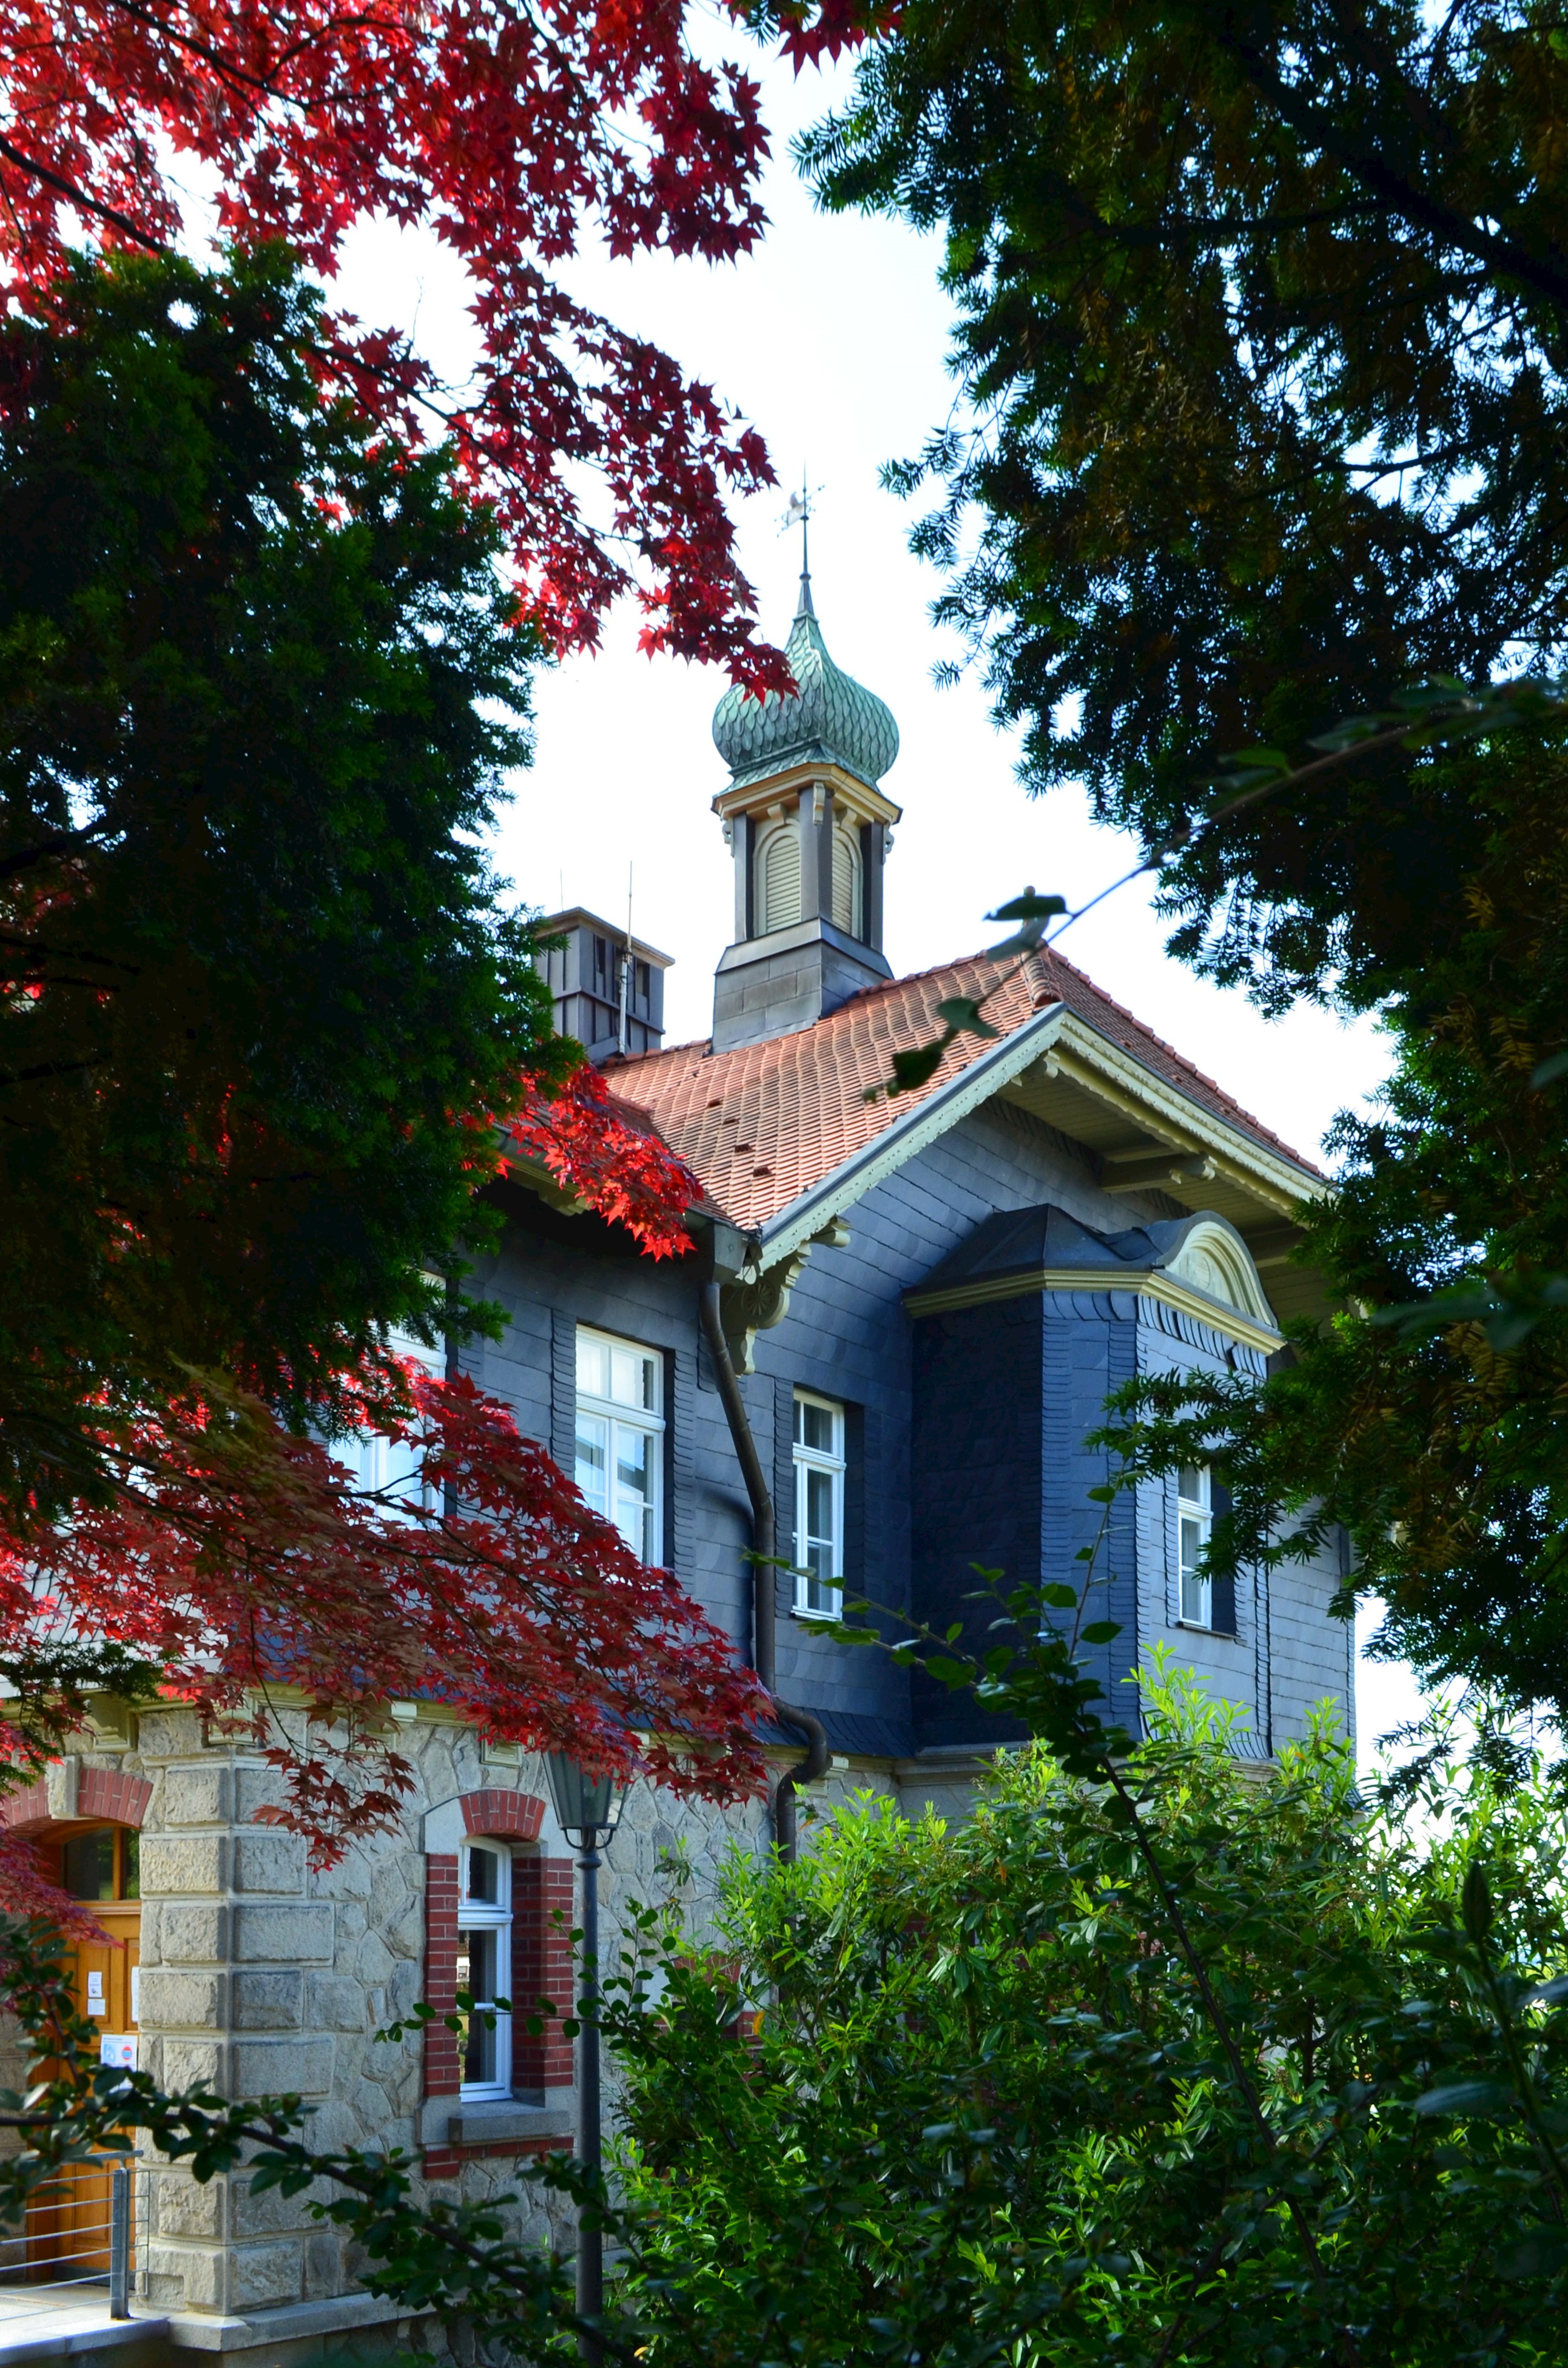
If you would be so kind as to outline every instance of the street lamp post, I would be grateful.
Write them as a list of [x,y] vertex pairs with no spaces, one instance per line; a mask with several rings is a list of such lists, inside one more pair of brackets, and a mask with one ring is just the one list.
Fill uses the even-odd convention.
[[[602,2182],[602,2146],[599,2027],[597,1880],[601,1840],[606,1850],[619,1822],[627,1788],[610,1776],[591,1774],[565,1753],[548,1755],[549,1779],[558,1823],[575,1853],[582,1876],[582,1977],[578,2009],[576,2161],[596,2187]],[[603,2228],[585,2226],[579,2211],[576,2263],[576,2307],[579,2317],[597,2322],[603,2308]],[[581,2337],[582,2357],[595,2363],[602,2358],[602,2347],[596,2336]]]

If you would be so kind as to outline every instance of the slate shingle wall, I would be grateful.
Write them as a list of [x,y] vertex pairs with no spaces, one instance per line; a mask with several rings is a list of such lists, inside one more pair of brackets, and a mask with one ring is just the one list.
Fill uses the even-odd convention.
[[[1127,1292],[1048,1293],[1042,1300],[1042,1345],[1045,1371],[1041,1489],[1042,1570],[1047,1580],[1088,1591],[1084,1624],[1108,1619],[1120,1622],[1121,1634],[1108,1644],[1085,1650],[1083,1659],[1104,1691],[1106,1718],[1137,1731],[1136,1699],[1121,1681],[1137,1662],[1142,1627],[1140,1579],[1144,1571],[1135,1502],[1124,1496],[1108,1508],[1090,1497],[1089,1489],[1104,1485],[1111,1470],[1108,1451],[1089,1448],[1086,1436],[1105,1419],[1105,1401],[1110,1391],[1131,1377],[1135,1368],[1138,1301]],[[1092,1563],[1078,1558],[1083,1551],[1094,1554]]]
[[1290,1565],[1274,1575],[1269,1610],[1272,1647],[1272,1730],[1276,1745],[1301,1738],[1306,1734],[1308,1708],[1333,1699],[1354,1743],[1354,1623],[1331,1618],[1327,1610],[1342,1579],[1337,1556],[1324,1554],[1308,1564]]
[[[914,1589],[916,1614],[938,1631],[961,1622],[971,1649],[984,1650],[993,1610],[966,1600],[984,1583],[971,1566],[977,1564],[1028,1581],[1040,1577],[1042,1538],[1040,1474],[1042,1426],[1041,1302],[1038,1296],[1007,1300],[925,1319],[915,1326],[913,1455]],[[970,1744],[977,1738],[977,1721],[968,1699],[915,1674],[913,1702],[921,1748]],[[986,1721],[978,1733],[1000,1741],[1019,1733],[1015,1722]]]
[[[781,1324],[756,1337],[756,1372],[742,1383],[763,1463],[773,1476],[781,1554],[793,1550],[792,1391],[799,1384],[844,1401],[861,1451],[846,1504],[848,1578],[881,1601],[957,1616],[971,1560],[1082,1583],[1078,1549],[1094,1542],[1103,1513],[1085,1492],[1107,1476],[1106,1453],[1085,1447],[1109,1390],[1142,1369],[1224,1362],[1225,1344],[1204,1327],[1124,1293],[1062,1294],[967,1312],[922,1370],[926,1411],[915,1408],[916,1335],[901,1297],[993,1212],[1051,1200],[1083,1221],[1110,1231],[1156,1212],[1158,1203],[1104,1194],[1086,1154],[1022,1110],[998,1101],[975,1113],[851,1208],[847,1247],[812,1249]],[[629,1239],[518,1199],[517,1222],[473,1287],[507,1309],[506,1337],[466,1353],[469,1369],[516,1407],[520,1424],[571,1468],[574,1325],[586,1322],[664,1349],[670,1379],[667,1542],[678,1577],[748,1652],[751,1640],[750,1514],[720,1400],[698,1338],[696,1270],[640,1258]],[[1272,1732],[1299,1733],[1307,1702],[1347,1688],[1345,1633],[1323,1616],[1335,1581],[1326,1572],[1276,1575],[1270,1603],[1242,1587],[1233,1642],[1176,1627],[1174,1488],[1152,1485],[1112,1509],[1091,1616],[1117,1618],[1123,1634],[1098,1655],[1111,1717],[1136,1723],[1126,1672],[1161,1637],[1247,1713],[1260,1750]],[[915,1737],[909,1679],[882,1655],[807,1635],[793,1615],[793,1587],[782,1572],[777,1584],[779,1690],[830,1720],[877,1722],[860,1732]],[[975,1730],[956,1698],[921,1704],[924,1740],[969,1741]],[[1020,1378],[1018,1336],[1034,1326],[1033,1380]]]

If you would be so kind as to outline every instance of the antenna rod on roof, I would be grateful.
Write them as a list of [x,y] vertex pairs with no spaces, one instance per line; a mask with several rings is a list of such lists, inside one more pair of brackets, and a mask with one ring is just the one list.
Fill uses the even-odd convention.
[[618,1026],[618,1050],[623,1057],[629,1053],[629,1003],[633,955],[631,930],[633,867],[629,863],[628,903],[625,953],[622,959]]

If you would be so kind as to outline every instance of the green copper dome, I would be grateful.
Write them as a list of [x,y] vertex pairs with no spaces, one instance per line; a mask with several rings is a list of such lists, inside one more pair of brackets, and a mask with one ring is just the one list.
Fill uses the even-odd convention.
[[800,603],[785,652],[799,688],[790,696],[769,693],[761,700],[736,685],[725,693],[714,712],[713,741],[732,771],[733,787],[746,786],[803,763],[835,764],[873,788],[898,757],[899,731],[888,705],[841,670],[829,656],[812,605],[809,575],[802,574]]

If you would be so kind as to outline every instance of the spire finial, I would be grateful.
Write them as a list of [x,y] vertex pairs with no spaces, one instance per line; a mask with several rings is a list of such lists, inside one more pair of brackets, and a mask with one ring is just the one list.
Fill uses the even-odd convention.
[[783,525],[785,531],[798,522],[801,526],[802,540],[802,560],[796,622],[804,618],[814,619],[815,612],[812,596],[809,558],[809,522],[812,512],[812,495],[822,488],[809,488],[803,469],[801,488],[799,493],[791,493]]

